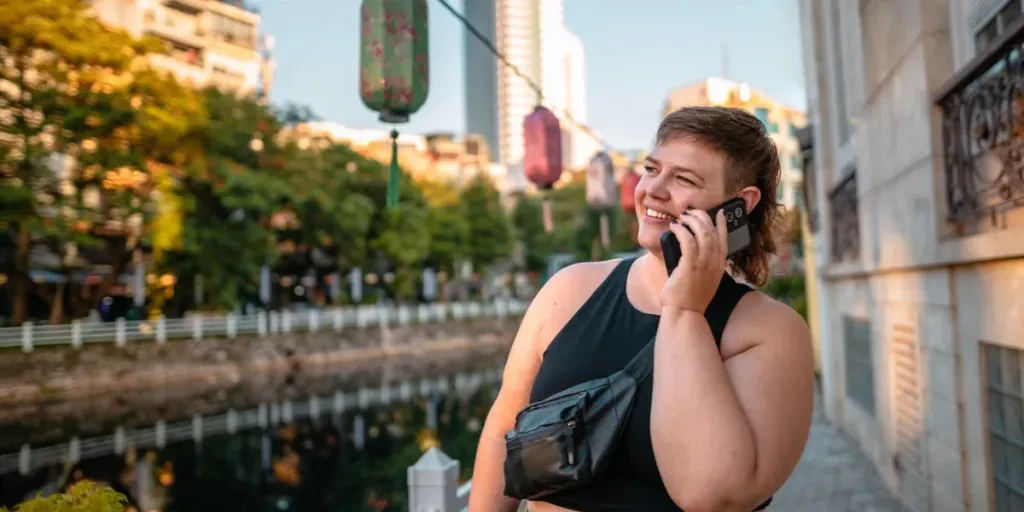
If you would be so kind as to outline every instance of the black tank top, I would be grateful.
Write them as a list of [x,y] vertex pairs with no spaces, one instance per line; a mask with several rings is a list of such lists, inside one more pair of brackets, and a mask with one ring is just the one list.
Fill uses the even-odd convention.
[[[605,377],[623,368],[656,333],[660,316],[638,311],[626,298],[626,280],[634,258],[621,261],[548,345],[531,391],[530,401],[534,402],[586,381]],[[634,405],[620,444],[610,463],[608,471],[589,485],[555,493],[538,500],[581,512],[630,511],[661,512],[677,512],[681,510],[672,501],[663,483],[655,461],[650,434],[650,418],[654,378],[647,378],[639,387]],[[717,344],[721,343],[721,337],[729,317],[738,302],[751,288],[738,282],[725,273],[705,315]]]

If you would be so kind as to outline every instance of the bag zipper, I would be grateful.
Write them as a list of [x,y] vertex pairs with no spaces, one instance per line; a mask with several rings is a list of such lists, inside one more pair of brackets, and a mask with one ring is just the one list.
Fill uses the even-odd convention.
[[554,400],[537,402],[530,405],[521,411],[517,416],[536,409],[550,406],[575,399],[579,399],[580,396],[586,395],[587,391],[583,391],[559,398]]
[[575,419],[570,421],[565,424],[565,432],[567,444],[567,453],[568,463],[571,467],[575,465],[574,442],[573,433],[576,423]]

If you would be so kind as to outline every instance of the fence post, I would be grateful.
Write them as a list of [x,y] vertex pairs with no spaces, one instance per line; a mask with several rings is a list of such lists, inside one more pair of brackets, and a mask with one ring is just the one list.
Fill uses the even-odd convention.
[[260,337],[265,337],[267,334],[267,316],[266,312],[261,311],[257,313],[257,332]]
[[71,342],[74,349],[80,349],[82,345],[82,341],[81,322],[79,319],[74,319],[71,324],[72,334],[72,338]]
[[319,328],[319,316],[317,310],[311,309],[308,313],[308,328],[309,332],[317,332]]
[[291,312],[286,310],[281,313],[281,331],[285,333],[291,332]]
[[192,317],[192,329],[193,339],[196,343],[202,340],[202,316],[197,314]]
[[28,353],[33,352],[33,326],[31,321],[27,321],[22,324],[22,346],[23,352]]
[[165,343],[166,339],[166,319],[163,315],[159,315],[156,321],[156,343],[161,344]]
[[31,447],[27,444],[23,444],[19,452],[19,473],[22,475],[26,475],[30,472],[31,468]]
[[228,339],[233,339],[236,337],[237,329],[237,318],[235,314],[229,313],[226,317],[226,334]]
[[411,315],[407,305],[399,305],[398,308],[398,317],[399,325],[406,325],[410,323]]
[[280,332],[280,313],[275,311],[269,313],[269,333],[276,334]]
[[124,347],[126,343],[126,325],[124,317],[118,317],[115,321],[115,345],[119,347]]
[[409,504],[409,512],[424,512],[428,511],[449,512],[461,509],[457,494],[458,488],[459,462],[452,459],[436,447],[430,447],[415,464],[407,469],[407,477]]
[[344,318],[343,314],[344,310],[340,308],[333,309],[333,328],[335,332],[339,332],[343,330]]

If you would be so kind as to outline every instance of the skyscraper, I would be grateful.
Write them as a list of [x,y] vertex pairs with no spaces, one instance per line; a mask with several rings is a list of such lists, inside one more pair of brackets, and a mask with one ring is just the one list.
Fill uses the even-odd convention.
[[[563,0],[474,0],[466,3],[465,16],[499,51],[515,69],[498,61],[491,51],[467,30],[465,37],[466,67],[466,127],[468,132],[483,135],[494,152],[493,159],[508,166],[511,179],[521,181],[516,185],[518,189],[525,185],[519,169],[523,156],[523,120],[540,101],[564,120],[566,110],[575,119],[585,118],[585,92],[582,43],[564,27]],[[570,123],[564,123],[563,131],[567,154],[571,155],[576,132]],[[543,91],[543,100],[529,83],[537,84]],[[580,159],[570,157],[567,162]],[[530,80],[520,77],[515,70]]]

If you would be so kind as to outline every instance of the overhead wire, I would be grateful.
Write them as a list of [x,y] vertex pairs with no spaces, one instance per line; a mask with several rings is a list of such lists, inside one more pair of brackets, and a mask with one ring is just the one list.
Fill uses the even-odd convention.
[[[463,24],[465,28],[487,48],[498,60],[526,83],[538,96],[539,102],[543,105],[544,96],[542,88],[529,77],[520,71],[518,67],[507,59],[505,55],[463,15],[454,9],[447,0],[437,0],[441,5]],[[570,112],[562,107],[556,107],[552,110],[557,110],[566,121],[582,130],[595,140],[604,149],[611,148],[604,139],[598,135],[588,126],[574,119]]]

